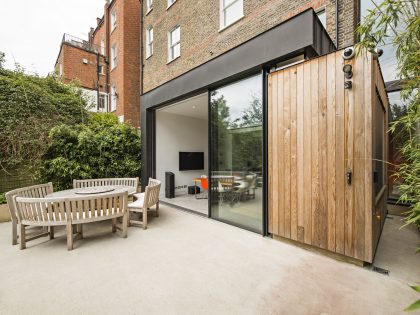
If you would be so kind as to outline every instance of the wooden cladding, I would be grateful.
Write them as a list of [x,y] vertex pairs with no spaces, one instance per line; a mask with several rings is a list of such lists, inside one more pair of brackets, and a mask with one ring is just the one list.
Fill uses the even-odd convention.
[[[268,111],[269,232],[275,235],[294,240],[358,259],[371,262],[374,248],[372,236],[372,219],[374,211],[372,156],[372,123],[373,117],[372,106],[377,93],[384,105],[386,116],[387,101],[382,78],[378,65],[371,54],[364,53],[348,61],[343,60],[341,50],[270,74],[268,80]],[[345,79],[343,69],[344,64],[352,65],[353,77],[349,80]],[[345,81],[352,81],[352,89],[344,89]]]

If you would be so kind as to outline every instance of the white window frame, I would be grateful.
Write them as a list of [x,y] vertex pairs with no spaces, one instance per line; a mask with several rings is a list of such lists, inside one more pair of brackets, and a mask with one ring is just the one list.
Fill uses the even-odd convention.
[[59,73],[60,79],[63,75],[63,67],[62,63],[59,63]]
[[[180,57],[181,53],[181,27],[178,25],[170,30],[168,33],[168,63],[169,63],[176,59]],[[172,33],[179,28],[179,41],[175,42],[177,43],[172,43]],[[176,46],[179,45],[179,55],[175,56],[174,51],[175,46]]]
[[146,0],[147,11],[146,14],[148,14],[153,8],[153,0]]
[[111,70],[113,70],[117,65],[117,44],[114,44],[111,49]]
[[111,87],[111,92],[110,96],[111,100],[110,101],[110,112],[116,111],[117,107],[118,94],[116,85],[114,83]]
[[111,24],[111,32],[114,31],[117,25],[117,14],[116,9],[115,9],[111,11],[111,20],[110,18]]
[[105,55],[105,40],[103,35],[102,34],[101,45],[101,54],[104,55]]
[[146,29],[146,59],[152,56],[153,54],[153,40],[154,34],[153,27],[150,27]]
[[[226,6],[225,7],[225,3],[227,0],[220,0],[220,27],[219,31],[221,31],[228,27],[232,25],[244,17],[244,1],[242,0],[230,0],[228,1],[232,1]],[[230,8],[232,6],[238,2],[242,3],[241,4],[242,10],[242,14],[235,20],[231,22],[229,23],[231,24],[226,24],[226,10]]]
[[[97,107],[98,111],[107,111],[107,105],[108,95],[106,93],[100,92],[99,95],[98,103]],[[103,101],[103,107],[100,106],[101,102],[101,98]]]
[[168,9],[178,0],[167,0],[167,9]]
[[[315,12],[322,25],[323,25],[326,30],[327,26],[327,21],[326,8],[324,7],[322,8],[321,8]],[[320,15],[324,14],[325,14],[325,25],[324,25],[319,17]]]
[[100,75],[105,75],[105,66],[103,64],[99,64],[98,69],[99,67],[98,71]]

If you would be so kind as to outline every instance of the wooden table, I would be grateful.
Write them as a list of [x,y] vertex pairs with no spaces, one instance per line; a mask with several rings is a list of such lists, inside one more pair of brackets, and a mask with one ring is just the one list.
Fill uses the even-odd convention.
[[92,195],[105,196],[111,194],[127,191],[129,196],[134,195],[136,192],[135,188],[130,186],[125,186],[115,185],[113,186],[104,186],[88,187],[72,189],[54,192],[45,196],[45,198],[60,198],[81,197],[86,195],[90,196]]

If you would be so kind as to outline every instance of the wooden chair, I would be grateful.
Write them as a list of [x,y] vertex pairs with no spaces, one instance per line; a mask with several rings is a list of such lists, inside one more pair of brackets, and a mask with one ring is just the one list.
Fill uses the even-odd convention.
[[[17,189],[7,192],[5,195],[10,213],[12,222],[12,245],[18,244],[18,226],[19,222],[15,205],[13,199],[15,196],[33,198],[42,198],[49,194],[53,193],[53,186],[51,182],[45,184],[30,186]],[[52,227],[49,232],[46,228],[39,229],[41,228],[32,229],[33,234],[27,237],[26,241],[29,241],[41,237],[50,235],[52,238],[54,232]]]
[[150,211],[152,206],[156,205],[155,212],[157,218],[159,215],[159,195],[160,191],[161,183],[160,181],[155,179],[149,178],[149,182],[145,189],[145,193],[136,194],[133,196],[137,199],[135,202],[128,204],[128,212],[142,213],[142,221],[136,220],[132,220],[129,218],[128,223],[129,227],[131,224],[140,225],[144,228],[142,229],[147,229],[147,216]]
[[[67,238],[67,247],[69,251],[73,249],[74,234],[82,240],[83,236],[82,224],[107,220],[112,220],[112,232],[115,233],[117,229],[122,230],[122,237],[127,238],[127,223],[128,219],[127,204],[128,192],[123,192],[102,196],[86,196],[70,198],[32,198],[13,196],[19,222],[20,249],[26,249],[26,227],[31,226],[51,227],[60,226],[66,226]],[[122,226],[117,226],[117,218],[123,218]],[[76,225],[75,234],[72,226]],[[53,232],[49,238],[54,238]]]

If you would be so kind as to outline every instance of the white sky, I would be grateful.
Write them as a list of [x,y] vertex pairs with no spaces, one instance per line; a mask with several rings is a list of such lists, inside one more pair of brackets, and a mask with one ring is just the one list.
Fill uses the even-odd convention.
[[63,34],[67,33],[87,40],[90,27],[96,26],[96,17],[102,17],[104,8],[105,0],[0,0],[0,50],[6,54],[6,68],[14,69],[14,61],[19,63],[30,73],[36,72],[43,77],[53,71]]

